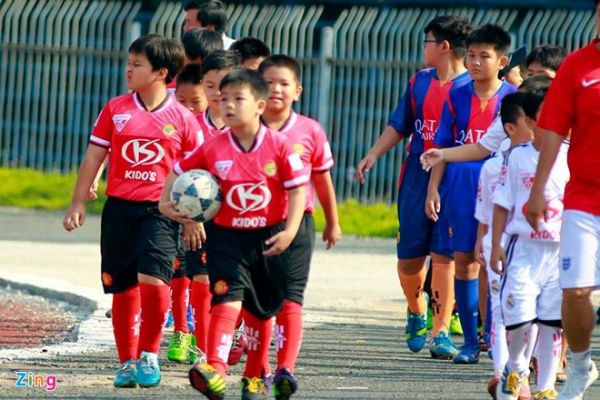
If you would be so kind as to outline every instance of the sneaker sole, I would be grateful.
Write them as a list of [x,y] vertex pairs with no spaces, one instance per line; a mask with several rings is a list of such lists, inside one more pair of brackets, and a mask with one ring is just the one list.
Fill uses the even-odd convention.
[[168,360],[179,363],[187,363],[189,358],[190,357],[186,356],[183,358],[179,358],[173,357],[168,355]]
[[441,360],[451,360],[453,359],[455,355],[439,355],[432,352],[430,352],[431,357],[432,359]]
[[222,400],[226,397],[216,394],[212,393],[208,387],[208,384],[204,376],[194,368],[189,370],[188,374],[191,386],[195,389],[201,393],[210,400]]
[[131,381],[123,384],[117,385],[113,384],[114,387],[117,388],[137,388],[138,386],[138,385],[137,381]]
[[161,381],[160,382],[160,378],[157,382],[144,383],[138,382],[139,387],[142,388],[146,388],[155,387],[159,385]]
[[291,383],[290,380],[284,377],[276,383],[274,385],[277,392],[275,399],[278,400],[289,400],[290,398],[295,392]]
[[479,359],[473,360],[474,361],[458,360],[455,359],[453,360],[454,364],[459,364],[468,365],[477,364],[479,361]]

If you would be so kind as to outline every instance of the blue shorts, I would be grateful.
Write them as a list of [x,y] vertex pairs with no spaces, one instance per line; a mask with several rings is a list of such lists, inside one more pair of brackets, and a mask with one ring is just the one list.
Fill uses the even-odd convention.
[[409,259],[427,256],[432,252],[447,256],[453,255],[449,249],[441,250],[437,247],[438,226],[426,216],[424,209],[430,173],[422,170],[418,154],[409,154],[404,162],[400,176],[397,203],[399,227],[399,233],[397,245],[397,259]]
[[446,211],[448,223],[448,233],[450,248],[455,252],[463,252],[468,253],[473,252],[475,247],[478,223],[474,216],[476,203],[477,190],[481,168],[483,164],[484,160],[480,161],[453,163],[448,164],[442,184],[445,195],[445,200],[442,206]]

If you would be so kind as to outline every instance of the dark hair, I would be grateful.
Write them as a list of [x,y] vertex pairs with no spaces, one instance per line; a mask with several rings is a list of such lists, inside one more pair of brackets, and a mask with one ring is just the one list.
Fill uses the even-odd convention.
[[201,5],[207,2],[207,0],[187,0],[183,6],[183,7],[185,11],[188,11],[192,9],[199,9]]
[[301,68],[299,63],[293,58],[286,55],[278,54],[279,55],[274,55],[267,58],[261,63],[259,67],[258,72],[263,76],[266,70],[272,67],[282,67],[287,68],[292,71],[297,82],[297,83],[301,83]]
[[503,124],[510,123],[515,124],[519,118],[526,115],[524,109],[524,105],[526,101],[527,94],[522,92],[517,92],[508,95],[503,98],[501,103],[500,112],[501,120]]
[[227,23],[227,13],[224,4],[218,0],[210,0],[202,2],[198,9],[197,19],[203,27],[214,26],[216,32],[222,33],[225,31]]
[[182,42],[184,47],[186,56],[190,60],[195,60],[199,58],[203,60],[211,53],[224,48],[222,35],[218,32],[202,28],[196,28],[184,33],[182,38]]
[[177,76],[176,85],[178,86],[181,84],[190,84],[197,85],[201,83],[201,68],[200,64],[191,63],[185,66]]
[[203,61],[201,65],[201,77],[203,77],[208,71],[215,70],[231,69],[239,65],[240,65],[240,61],[239,56],[236,52],[225,50],[218,50],[209,54]]
[[466,39],[467,48],[475,44],[485,44],[492,45],[497,53],[501,56],[507,55],[511,44],[511,38],[508,32],[498,25],[490,24],[484,24],[470,33]]
[[531,64],[536,62],[545,68],[550,69],[557,72],[567,54],[566,49],[560,46],[546,44],[535,47],[527,56],[525,62],[526,67],[529,67]]
[[237,51],[240,55],[242,63],[250,59],[262,57],[266,57],[270,56],[270,49],[264,42],[259,39],[252,37],[246,37],[241,39],[237,40],[230,46],[230,50]]
[[128,50],[129,53],[140,54],[146,56],[151,65],[154,72],[162,68],[167,69],[166,83],[169,84],[184,66],[184,50],[182,45],[177,40],[165,38],[159,35],[153,34],[149,34],[138,38],[131,44]]
[[455,56],[461,58],[465,56],[467,46],[465,40],[474,28],[468,19],[452,15],[448,15],[446,16],[439,16],[431,20],[424,29],[425,34],[431,33],[438,42],[448,41]]
[[532,119],[537,121],[537,115],[540,108],[545,98],[547,91],[541,91],[529,92],[525,93],[526,97],[523,105],[523,109],[526,115]]
[[519,91],[526,93],[541,93],[545,95],[549,88],[553,80],[553,79],[545,75],[538,75],[540,76],[535,76],[525,79],[519,87]]
[[260,73],[246,68],[233,68],[223,79],[220,84],[219,89],[222,91],[226,86],[233,85],[248,85],[252,93],[256,99],[266,99],[268,95],[268,84]]

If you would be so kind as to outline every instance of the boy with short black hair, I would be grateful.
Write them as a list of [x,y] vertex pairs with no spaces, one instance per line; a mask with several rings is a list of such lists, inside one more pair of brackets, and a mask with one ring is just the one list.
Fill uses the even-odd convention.
[[172,218],[181,216],[169,201],[169,192],[176,175],[195,168],[206,169],[219,179],[225,201],[214,219],[206,244],[208,268],[213,296],[208,345],[208,363],[195,365],[189,372],[191,385],[210,399],[224,399],[226,387],[225,377],[228,356],[237,319],[243,303],[247,329],[252,331],[257,341],[247,349],[247,363],[242,380],[242,398],[265,398],[266,391],[262,377],[262,363],[270,345],[271,331],[271,317],[279,310],[284,299],[289,254],[286,250],[296,235],[301,222],[305,203],[305,185],[309,179],[308,173],[286,136],[262,125],[260,119],[266,105],[268,86],[259,73],[245,69],[234,69],[220,83],[221,97],[221,111],[231,130],[209,140],[191,156],[176,164],[165,185],[160,203],[161,211]]
[[[292,108],[294,102],[298,101],[303,89],[301,85],[301,69],[299,63],[293,58],[283,55],[276,55],[266,58],[258,69],[269,85],[269,94],[262,121],[269,127],[283,133],[292,141],[294,149],[302,160],[305,168],[309,174],[317,196],[324,212],[326,222],[322,237],[328,249],[338,241],[341,235],[341,229],[338,222],[336,197],[330,173],[334,163],[330,147],[323,128],[317,121],[294,112]],[[304,292],[307,285],[312,253],[314,249],[315,226],[312,214],[315,205],[312,184],[306,187],[307,193],[303,220],[299,231],[289,248],[290,258],[289,276],[284,303],[276,318],[276,330],[277,367],[273,382],[273,391],[276,399],[280,400],[289,399],[296,390],[298,386],[294,373],[303,333],[302,320]],[[269,371],[268,358],[265,358],[263,370]]]
[[[552,400],[558,398],[554,386],[562,347],[561,311],[562,293],[559,286],[559,252],[564,190],[569,178],[567,162],[568,141],[563,143],[559,157],[551,172],[549,184],[545,189],[544,196],[547,203],[548,217],[539,230],[534,230],[529,226],[525,215],[538,161],[542,138],[535,133],[537,115],[542,99],[526,93],[515,127],[517,131],[534,137],[533,142],[523,144],[513,149],[504,164],[497,189],[494,194],[494,205],[492,228],[492,250],[490,258],[491,269],[498,274],[503,274],[500,298],[503,320],[506,327],[509,356],[501,380],[496,389],[496,400],[517,400],[521,384],[526,381],[529,372],[530,354],[526,350],[537,338],[537,350],[536,399]],[[535,336],[530,333],[534,323],[539,326],[539,334]],[[505,246],[501,240],[504,232],[510,238]]]
[[96,121],[87,152],[81,165],[70,208],[65,214],[63,225],[69,232],[81,226],[85,218],[85,201],[92,182],[102,162],[111,150],[106,192],[108,196],[103,212],[101,230],[102,282],[105,293],[113,293],[112,320],[120,364],[113,383],[115,387],[157,387],[161,379],[158,356],[164,321],[170,301],[168,284],[172,277],[180,225],[159,214],[158,203],[163,184],[169,171],[177,161],[197,148],[203,140],[200,128],[194,116],[167,93],[167,85],[183,66],[184,52],[180,42],[155,35],[147,35],[136,39],[129,48],[129,59],[125,72],[128,88],[133,92],[109,100]]
[[224,116],[222,116],[220,107],[221,95],[219,87],[222,79],[232,69],[240,64],[240,59],[238,54],[232,51],[226,50],[217,50],[209,55],[203,62],[200,70],[202,81],[202,86],[208,101],[208,107],[200,118],[200,124],[207,138],[220,135],[227,129],[227,125],[224,120]]
[[527,76],[530,77],[538,75],[546,75],[553,79],[567,54],[566,49],[560,46],[547,44],[535,47],[527,56],[525,62]]
[[264,42],[259,39],[252,37],[246,37],[236,41],[231,45],[230,50],[236,51],[240,54],[242,66],[257,71],[261,63],[264,59],[270,56],[270,49]]
[[[448,162],[455,162],[480,160],[488,156],[499,149],[501,142],[507,138],[500,118],[496,118],[481,141],[476,143],[454,148],[436,149],[431,149],[422,154],[421,161],[424,169],[429,169],[444,160]],[[549,45],[542,45],[533,49],[526,59],[527,73],[527,80],[536,76],[545,76],[553,78],[561,64],[566,54],[566,50],[562,47]]]
[[[478,322],[478,283],[479,265],[473,257],[477,231],[477,221],[474,217],[477,187],[482,161],[465,163],[443,163],[434,167],[430,179],[425,207],[428,217],[437,222],[448,229],[440,235],[440,246],[452,248],[456,266],[455,273],[455,294],[465,342],[460,351],[453,359],[454,363],[465,364],[478,363],[480,348],[477,330]],[[466,66],[473,81],[450,92],[434,142],[438,147],[457,147],[476,142],[484,135],[497,114],[503,97],[515,91],[514,87],[498,78],[498,72],[508,64],[507,56],[511,41],[510,36],[503,28],[490,24],[486,24],[473,31],[466,39],[467,47]]]
[[208,102],[205,94],[202,88],[201,69],[201,65],[193,63],[185,66],[177,76],[175,95],[178,101],[191,111],[200,121],[200,115],[208,108]]
[[201,64],[206,57],[211,53],[217,50],[221,50],[224,48],[222,36],[217,32],[204,28],[195,28],[184,33],[182,37],[182,43],[185,50],[186,60],[186,64],[194,63]]
[[429,173],[422,170],[419,164],[419,156],[432,146],[444,103],[450,91],[466,84],[471,80],[464,67],[464,57],[466,50],[465,39],[473,27],[467,19],[454,16],[439,16],[430,21],[424,30],[424,61],[428,68],[418,72],[411,80],[402,99],[390,118],[388,126],[357,167],[359,181],[364,184],[366,175],[374,166],[378,158],[405,139],[411,137],[407,158],[403,166],[398,191],[399,239],[397,245],[397,269],[400,282],[407,301],[407,318],[405,338],[409,349],[414,352],[421,351],[425,345],[427,336],[427,302],[423,292],[426,275],[425,261],[427,255],[432,254],[433,324],[432,338],[429,350],[433,358],[450,359],[458,352],[448,333],[454,304],[454,267],[450,250],[438,247],[439,226],[426,217],[423,206],[426,196]]

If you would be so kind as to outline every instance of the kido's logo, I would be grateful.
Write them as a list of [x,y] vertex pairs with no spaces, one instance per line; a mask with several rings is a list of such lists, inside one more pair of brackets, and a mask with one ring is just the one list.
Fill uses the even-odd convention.
[[151,140],[149,139],[134,139],[125,143],[122,148],[122,158],[132,164],[132,168],[141,165],[151,165],[159,163],[164,158],[165,152],[164,148],[160,144],[158,139]]
[[249,183],[239,184],[232,187],[227,194],[226,199],[227,204],[232,208],[240,212],[240,215],[244,214],[248,212],[257,211],[263,209],[269,205],[272,196],[267,186],[260,183]]

